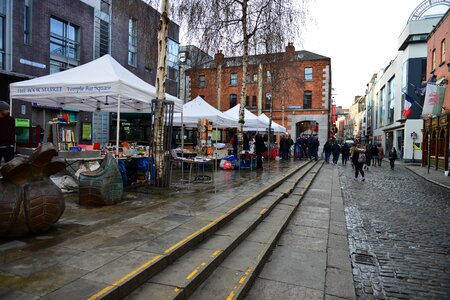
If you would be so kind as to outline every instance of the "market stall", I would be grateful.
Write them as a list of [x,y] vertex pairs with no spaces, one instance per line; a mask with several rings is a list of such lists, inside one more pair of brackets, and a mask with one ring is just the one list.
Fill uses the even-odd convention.
[[[100,58],[80,66],[61,72],[29,80],[10,84],[10,90],[11,104],[15,100],[23,100],[45,106],[57,106],[63,108],[68,108],[91,112],[117,112],[119,120],[121,112],[147,113],[151,112],[151,100],[156,97],[156,88],[136,76],[121,65],[109,55],[105,55]],[[166,95],[166,99],[174,102],[175,111],[180,112],[182,108],[182,101],[173,96]],[[116,153],[119,153],[119,121],[117,124]],[[74,134],[74,130],[69,134]]]
[[[155,88],[130,72],[109,55],[105,55],[100,58],[80,66],[61,72],[29,80],[10,84],[10,96],[12,105],[16,99],[39,104],[43,106],[55,106],[89,112],[116,112],[119,121],[121,112],[143,113],[151,113],[151,100],[157,97]],[[85,146],[77,144],[76,134],[89,134],[92,129],[86,124],[71,124],[70,116],[62,123],[58,120],[54,120],[58,128],[54,133],[57,137],[56,146],[59,150],[59,155],[68,159],[87,158],[86,152],[99,151],[94,149],[93,145]],[[115,145],[110,148],[119,156],[120,149],[124,149],[120,143],[119,134],[119,122],[117,122]],[[175,97],[166,94],[166,100],[174,101],[174,112],[182,112],[182,101]],[[131,157],[138,153],[130,153]],[[125,151],[121,152],[126,155]]]

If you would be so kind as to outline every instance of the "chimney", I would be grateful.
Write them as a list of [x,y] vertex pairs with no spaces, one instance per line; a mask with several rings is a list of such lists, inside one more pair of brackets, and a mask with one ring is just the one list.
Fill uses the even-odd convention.
[[216,65],[220,65],[223,64],[224,60],[224,53],[223,55],[222,50],[218,50],[215,54],[214,58]]
[[293,42],[289,42],[285,49],[286,55],[288,59],[294,58],[295,50],[295,46],[294,48]]

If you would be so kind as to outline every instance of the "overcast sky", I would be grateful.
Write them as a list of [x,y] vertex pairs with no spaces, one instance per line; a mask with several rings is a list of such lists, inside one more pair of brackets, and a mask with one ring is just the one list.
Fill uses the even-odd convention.
[[[405,26],[410,15],[422,0],[315,0],[310,5],[311,13],[315,21],[309,25],[303,36],[303,49],[323,55],[331,58],[332,74],[332,80],[335,96],[336,104],[348,107],[353,103],[354,96],[363,94],[367,84],[374,73],[388,65],[389,61],[396,57],[398,48],[398,38]],[[442,11],[443,7],[433,8],[430,12]],[[302,48],[300,44],[296,42],[296,49]]]

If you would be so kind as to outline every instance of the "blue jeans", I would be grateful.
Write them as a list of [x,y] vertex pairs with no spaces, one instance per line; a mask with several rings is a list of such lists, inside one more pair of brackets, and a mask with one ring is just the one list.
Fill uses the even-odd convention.
[[325,152],[325,161],[328,162],[329,162],[330,157],[331,153],[329,153]]

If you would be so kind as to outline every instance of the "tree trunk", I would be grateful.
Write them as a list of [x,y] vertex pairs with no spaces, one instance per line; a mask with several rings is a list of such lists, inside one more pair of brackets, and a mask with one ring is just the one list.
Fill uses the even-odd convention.
[[165,130],[164,126],[165,114],[165,106],[163,102],[165,99],[165,82],[167,70],[166,69],[167,45],[167,41],[169,21],[168,14],[169,0],[161,0],[161,15],[157,29],[158,39],[158,61],[156,81],[157,102],[155,110],[154,125],[154,135],[153,148],[156,170],[156,186],[168,186],[167,174],[168,168],[166,165],[166,161],[164,145],[165,143],[164,137]]
[[245,122],[244,118],[245,114],[246,94],[246,84],[248,69],[249,42],[249,38],[247,30],[247,20],[248,0],[242,0],[242,18],[243,40],[243,49],[244,47],[243,56],[243,73],[241,94],[240,103],[239,119],[238,138],[238,147],[237,151],[238,161],[240,158],[240,153],[243,148],[243,129]]

